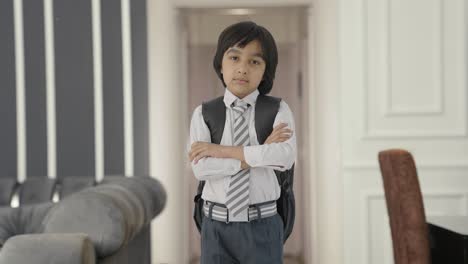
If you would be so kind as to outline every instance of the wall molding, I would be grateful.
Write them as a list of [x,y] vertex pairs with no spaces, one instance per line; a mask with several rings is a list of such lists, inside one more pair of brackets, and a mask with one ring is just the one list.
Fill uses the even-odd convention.
[[394,87],[392,84],[392,73],[391,69],[392,48],[391,43],[392,39],[391,30],[392,17],[391,6],[391,0],[386,0],[385,5],[387,8],[385,13],[387,17],[385,20],[387,24],[383,26],[386,30],[385,38],[387,37],[386,42],[386,71],[386,80],[384,88],[386,97],[384,101],[386,106],[384,114],[385,117],[407,115],[439,115],[443,114],[443,94],[445,86],[444,85],[444,54],[443,50],[444,44],[443,35],[443,26],[444,18],[443,14],[444,10],[443,0],[435,0],[437,3],[437,10],[438,10],[435,24],[437,27],[435,31],[437,35],[436,40],[438,39],[438,45],[436,57],[437,62],[435,64],[436,69],[433,71],[438,74],[434,78],[436,88],[434,91],[434,98],[437,102],[433,105],[426,108],[395,108],[392,99],[392,90]]
[[[372,253],[370,248],[370,244],[372,240],[372,233],[369,227],[371,227],[371,203],[374,201],[382,201],[386,208],[385,195],[382,190],[366,190],[360,192],[360,200],[363,205],[363,219],[362,230],[365,236],[363,248],[363,255],[365,260],[365,264],[369,264],[374,263],[372,257]],[[423,199],[426,204],[428,199],[434,198],[441,199],[459,199],[463,205],[464,211],[459,213],[462,215],[467,215],[468,206],[468,189],[459,191],[447,190],[431,190],[423,193]],[[448,215],[441,212],[432,212],[426,209],[426,216],[431,216]],[[383,240],[383,249],[384,256],[388,246],[392,249],[392,243],[388,243],[386,239]],[[385,225],[388,225],[388,215],[382,216]],[[389,263],[390,259],[384,259],[385,263]],[[391,242],[391,236],[387,239]],[[385,233],[383,237],[386,237]]]
[[[390,139],[399,138],[443,138],[468,137],[468,123],[465,118],[460,120],[461,126],[454,129],[436,130],[419,129],[407,130],[375,129],[370,126],[369,114],[369,97],[368,93],[369,89],[369,55],[368,51],[369,43],[369,33],[367,28],[368,22],[368,0],[362,0],[361,5],[361,13],[363,14],[361,22],[362,38],[362,55],[363,69],[362,73],[363,87],[363,123],[362,134],[360,140]],[[441,116],[444,112],[444,92],[445,88],[444,83],[444,69],[441,65],[438,70],[441,74],[437,79],[439,89],[435,92],[439,97],[439,103],[426,109],[400,109],[392,107],[391,95],[392,87],[390,78],[391,74],[391,67],[390,63],[391,51],[390,45],[391,38],[390,34],[391,12],[389,6],[391,0],[386,0],[386,4],[387,8],[386,13],[387,17],[385,26],[387,31],[386,36],[386,62],[387,68],[386,73],[385,92],[386,98],[384,98],[385,107],[383,117],[420,116]],[[437,60],[442,63],[444,61],[443,46],[443,26],[444,22],[443,9],[443,1],[437,0],[439,8],[438,19],[439,20],[437,32],[441,42],[438,49],[439,53]],[[466,20],[466,12],[464,12],[464,17]]]

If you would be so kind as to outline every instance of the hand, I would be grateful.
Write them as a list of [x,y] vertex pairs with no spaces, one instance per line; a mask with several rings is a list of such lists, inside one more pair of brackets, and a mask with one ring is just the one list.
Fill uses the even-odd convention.
[[287,140],[292,136],[293,132],[291,129],[286,128],[288,124],[284,123],[280,123],[275,127],[274,128],[272,132],[266,140],[264,144],[278,143],[283,142]]
[[206,142],[195,142],[191,145],[191,149],[189,153],[189,157],[190,161],[195,161],[195,164],[197,164],[199,160],[205,157],[223,158],[222,157],[222,146],[219,145]]
[[241,161],[241,169],[246,169],[250,168],[250,165],[244,161]]

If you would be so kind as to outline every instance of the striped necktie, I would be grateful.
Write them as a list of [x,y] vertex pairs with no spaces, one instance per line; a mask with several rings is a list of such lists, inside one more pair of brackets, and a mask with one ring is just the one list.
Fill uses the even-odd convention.
[[[228,209],[229,215],[229,219],[243,220],[247,220],[247,209],[249,205],[249,180],[250,176],[249,169],[239,171],[236,175],[231,176],[228,191],[226,197],[226,206]],[[241,100],[236,100],[232,108],[234,115],[233,138],[233,146],[246,146],[250,144],[249,136],[248,121],[244,115],[244,114],[250,105]]]

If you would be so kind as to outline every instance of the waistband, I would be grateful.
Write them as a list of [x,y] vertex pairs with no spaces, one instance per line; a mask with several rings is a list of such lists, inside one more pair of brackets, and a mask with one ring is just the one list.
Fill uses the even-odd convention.
[[[270,201],[262,203],[249,205],[248,212],[248,221],[269,217],[275,215],[277,212],[276,200]],[[224,222],[229,223],[228,209],[224,204],[214,203],[216,202],[205,201],[204,204],[203,209],[205,216],[214,220],[220,221]],[[209,216],[211,212],[211,217]]]

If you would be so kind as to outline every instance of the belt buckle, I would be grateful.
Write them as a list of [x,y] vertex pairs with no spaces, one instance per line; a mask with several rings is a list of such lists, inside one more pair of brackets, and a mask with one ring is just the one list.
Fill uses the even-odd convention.
[[229,210],[226,206],[226,213],[227,211],[226,215],[226,219],[225,223],[227,224],[231,223],[229,221]]

